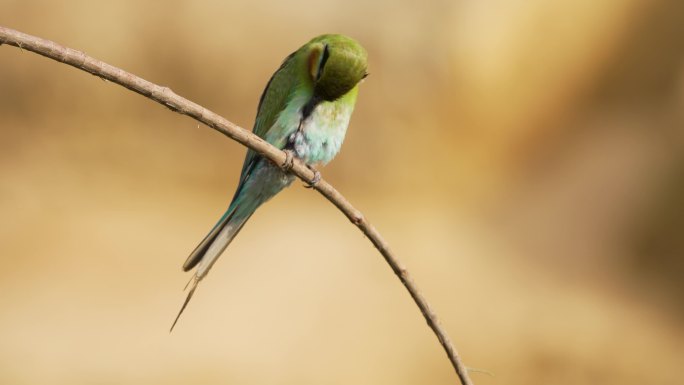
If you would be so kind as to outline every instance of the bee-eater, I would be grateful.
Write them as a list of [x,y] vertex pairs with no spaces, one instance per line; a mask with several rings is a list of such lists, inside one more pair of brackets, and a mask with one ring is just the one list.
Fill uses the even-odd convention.
[[[357,41],[343,35],[327,34],[316,37],[288,56],[269,80],[259,102],[253,132],[274,146],[287,152],[290,162],[294,156],[309,165],[325,164],[332,160],[341,147],[357,97],[358,85],[367,75],[367,53]],[[171,328],[175,325],[191,298],[198,284],[258,207],[293,182],[293,176],[251,149],[247,153],[235,194],[227,210],[208,234],[189,256],[183,266],[184,272],[196,268],[189,293]],[[318,180],[320,174],[316,173],[313,183]]]

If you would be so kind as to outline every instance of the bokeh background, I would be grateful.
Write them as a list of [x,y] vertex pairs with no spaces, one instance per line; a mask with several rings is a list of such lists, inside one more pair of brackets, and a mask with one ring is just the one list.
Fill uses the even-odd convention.
[[[567,1],[293,1],[117,2],[0,0],[0,24],[62,43],[170,88],[250,129],[259,96],[267,80],[286,55],[317,34],[337,31],[357,38],[369,51],[371,75],[364,84],[343,151],[322,173],[379,228],[412,273],[452,337],[477,384],[678,384],[684,357],[684,2],[649,0]],[[209,275],[173,333],[167,331],[184,298],[181,264],[225,209],[235,187],[246,149],[215,132],[109,82],[13,47],[0,46],[0,378],[2,384],[455,384],[456,378],[440,347],[406,292],[368,241],[319,195],[296,184],[259,210]]]

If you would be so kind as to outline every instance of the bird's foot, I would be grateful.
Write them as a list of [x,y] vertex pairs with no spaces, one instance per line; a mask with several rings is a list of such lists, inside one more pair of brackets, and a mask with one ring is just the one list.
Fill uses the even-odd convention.
[[283,171],[287,172],[291,170],[293,166],[294,162],[294,152],[291,150],[287,149],[283,151],[286,153],[286,158],[281,167]]
[[312,180],[307,182],[308,184],[303,187],[307,188],[313,188],[321,179],[321,175],[319,171],[317,170],[312,166],[308,164],[305,166],[314,173],[314,176]]

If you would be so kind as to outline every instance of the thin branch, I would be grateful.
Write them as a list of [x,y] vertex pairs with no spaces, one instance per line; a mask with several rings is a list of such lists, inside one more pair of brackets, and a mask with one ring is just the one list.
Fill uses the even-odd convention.
[[[251,148],[279,166],[285,164],[286,154],[249,131],[240,127],[211,111],[174,93],[170,88],[157,85],[118,68],[91,57],[82,52],[60,45],[54,42],[36,37],[14,30],[0,26],[0,45],[7,44],[56,60],[127,88],[159,103],[174,111],[188,116],[216,130],[247,147]],[[472,385],[466,368],[462,363],[446,332],[441,325],[436,315],[401,262],[397,258],[375,227],[336,190],[322,178],[313,187],[333,204],[354,224],[365,234],[382,255],[410,294],[444,349],[463,385]],[[316,175],[302,162],[296,159],[289,171],[307,183],[312,181]]]

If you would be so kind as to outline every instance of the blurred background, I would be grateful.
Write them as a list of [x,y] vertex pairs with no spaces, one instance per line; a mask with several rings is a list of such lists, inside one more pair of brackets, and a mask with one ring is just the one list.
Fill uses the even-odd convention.
[[[165,86],[249,129],[264,85],[285,56],[319,33],[338,32],[357,38],[369,51],[370,65],[342,153],[321,173],[374,223],[401,258],[437,312],[467,365],[485,371],[471,373],[475,384],[679,384],[684,352],[684,4],[677,0],[541,1],[403,1],[254,1],[159,2],[25,1],[0,0],[0,24],[64,44]],[[223,212],[235,188],[246,149],[213,131],[109,82],[28,52],[2,45],[0,57],[0,380],[4,384],[391,384],[455,384],[457,379],[438,343],[405,290],[370,243],[327,201],[298,182],[258,211],[207,278],[172,334],[167,331],[185,296],[181,289],[189,278],[179,267]]]

